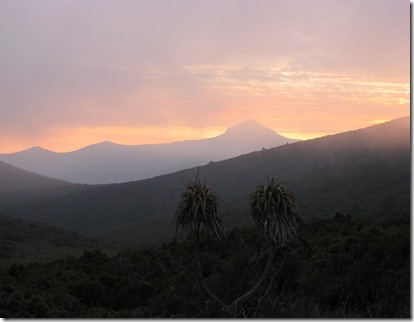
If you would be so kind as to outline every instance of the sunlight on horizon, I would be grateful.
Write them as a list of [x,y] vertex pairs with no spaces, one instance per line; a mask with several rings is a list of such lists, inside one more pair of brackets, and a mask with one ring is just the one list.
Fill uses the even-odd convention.
[[3,0],[0,4],[2,55],[0,66],[2,74],[0,117],[0,153],[11,153],[38,146],[54,151],[67,152],[104,141],[111,141],[119,144],[138,145],[202,139],[219,135],[228,128],[248,119],[252,119],[284,136],[299,139],[309,139],[356,129],[410,114],[410,14],[406,3],[384,0],[373,7],[368,0],[351,2],[323,1],[316,4],[310,1],[237,1],[237,9],[232,1],[132,1],[33,0],[21,5],[19,1]]
[[[69,128],[56,128],[48,130],[44,137],[39,138],[33,137],[29,140],[24,140],[20,137],[9,137],[7,141],[9,143],[1,146],[0,153],[6,154],[20,152],[35,147],[41,147],[47,150],[60,153],[72,152],[83,148],[87,146],[107,141],[121,145],[138,145],[161,144],[167,144],[175,142],[191,140],[201,140],[215,137],[225,133],[228,127],[210,127],[200,128],[180,126],[155,126],[153,127],[91,127]],[[373,121],[355,122],[356,126],[342,131],[317,131],[313,132],[289,131],[279,131],[272,126],[266,126],[259,122],[264,126],[287,138],[302,140],[308,140],[358,129],[386,122],[390,120],[371,120]],[[274,119],[277,121],[284,121],[284,119]],[[44,143],[40,145],[36,143],[40,141]]]
[[[2,145],[0,153],[13,153],[22,151],[30,148],[39,146],[50,151],[62,153],[78,150],[90,145],[108,141],[116,144],[125,145],[167,144],[180,141],[206,139],[217,136],[225,132],[225,128],[193,128],[181,126],[156,126],[152,127],[90,127],[53,129],[49,130],[47,136],[24,141],[17,137],[8,139],[9,145]],[[40,141],[45,142],[41,145],[35,143]]]

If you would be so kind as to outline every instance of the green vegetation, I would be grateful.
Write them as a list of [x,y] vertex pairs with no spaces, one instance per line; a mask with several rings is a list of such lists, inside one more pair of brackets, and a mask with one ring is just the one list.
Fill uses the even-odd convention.
[[[254,297],[239,307],[237,317],[268,318],[410,318],[410,222],[405,219],[395,219],[377,222],[367,221],[338,213],[333,217],[326,219],[316,219],[300,225],[297,239],[287,244],[276,252],[268,282],[262,285]],[[16,264],[0,269],[0,316],[7,318],[41,317],[94,318],[110,317],[115,318],[185,317],[200,318],[225,317],[225,312],[215,303],[206,298],[198,285],[193,255],[193,239],[189,238],[181,242],[174,241],[158,248],[122,253],[111,257],[99,251],[85,251],[82,257],[58,260],[45,264],[33,263],[25,265]],[[267,261],[266,244],[252,227],[236,228],[229,232],[226,239],[210,240],[204,233],[200,237],[200,249],[204,255],[201,264],[206,283],[227,304],[253,287],[260,278]]]

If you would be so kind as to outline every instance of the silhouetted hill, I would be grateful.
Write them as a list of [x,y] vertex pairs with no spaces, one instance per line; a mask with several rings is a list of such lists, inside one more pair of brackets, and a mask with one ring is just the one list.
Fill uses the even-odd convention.
[[187,168],[205,164],[211,161],[219,161],[264,148],[274,147],[288,143],[296,142],[296,140],[286,138],[252,120],[248,120],[229,129],[221,135],[210,139],[186,141],[163,144],[139,145],[133,146],[104,142],[92,145],[76,151],[65,153],[56,153],[37,147],[11,154],[0,154],[0,159],[21,168],[52,177],[78,183],[100,184],[125,182],[153,177],[157,175],[165,174]]
[[66,186],[70,185],[70,183],[60,180],[49,178],[45,176],[34,173],[21,169],[0,161],[0,193],[7,191],[21,190],[25,189],[51,187]]
[[54,227],[39,223],[32,222],[0,215],[0,266],[5,266],[18,263],[28,263],[32,262],[43,263],[59,259],[63,259],[69,256],[81,256],[85,250],[98,249],[107,253],[114,254],[114,251],[101,245],[95,240],[81,236],[74,232],[70,232]]
[[410,118],[404,117],[393,121],[363,129],[295,143],[251,153],[220,162],[212,162],[205,166],[186,170],[141,181],[97,187],[91,187],[81,192],[74,192],[52,198],[37,199],[30,202],[7,203],[4,199],[0,205],[0,211],[11,216],[31,219],[64,227],[123,246],[149,246],[172,240],[175,233],[172,217],[185,182],[197,174],[218,192],[224,201],[224,221],[230,226],[250,223],[248,201],[250,193],[268,176],[284,182],[296,195],[298,203],[304,218],[330,216],[338,212],[373,218],[394,216],[409,215],[410,207]]

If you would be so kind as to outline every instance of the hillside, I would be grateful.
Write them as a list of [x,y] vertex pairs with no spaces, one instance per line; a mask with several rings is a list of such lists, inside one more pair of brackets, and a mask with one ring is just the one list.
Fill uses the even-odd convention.
[[[278,250],[274,260],[270,278],[262,286],[251,300],[239,306],[234,317],[258,319],[315,318],[319,319],[410,318],[410,220],[393,220],[373,222],[338,214],[331,218],[315,220],[300,227],[300,240]],[[14,265],[0,270],[0,315],[5,318],[113,318],[229,318],[218,304],[207,299],[197,282],[192,240],[188,238],[182,242],[173,242],[154,249],[126,252],[111,257],[99,251],[87,251],[79,258],[69,258],[45,264]],[[225,241],[202,241],[202,268],[206,283],[213,293],[227,305],[253,287],[262,273],[267,261],[266,245],[258,238],[258,233],[250,228],[229,230]]]
[[81,236],[73,232],[65,231],[61,229],[43,224],[7,217],[0,214],[0,266],[7,266],[11,264],[21,264],[33,262],[44,263],[59,259],[63,259],[69,256],[81,256],[85,250],[98,249],[106,253],[114,254],[115,252],[98,244],[95,240]]
[[34,173],[21,169],[0,161],[0,193],[8,191],[21,190],[25,189],[68,186],[70,183],[55,179],[49,178],[45,176]]
[[11,216],[39,221],[70,229],[123,246],[134,247],[150,246],[170,241],[174,238],[175,230],[172,224],[172,217],[180,194],[183,190],[183,182],[193,178],[199,171],[199,177],[213,187],[225,201],[223,215],[227,226],[242,225],[250,222],[248,207],[248,195],[268,176],[284,182],[296,195],[303,218],[331,216],[336,212],[351,213],[358,216],[373,217],[408,216],[410,209],[410,118],[406,117],[367,128],[295,143],[251,153],[220,162],[212,162],[207,165],[141,181],[90,188],[81,192],[74,192],[52,198],[39,199],[28,202],[13,202],[1,201],[0,211]]
[[52,177],[77,183],[100,184],[125,182],[149,178],[156,176],[173,172],[187,168],[206,164],[211,161],[219,161],[264,148],[274,147],[288,143],[296,142],[296,140],[286,138],[252,120],[248,120],[228,129],[225,133],[216,137],[202,140],[185,141],[163,144],[155,144],[130,146],[106,142],[92,145],[76,151],[65,153],[57,153],[37,147],[13,154],[0,154],[0,159],[21,168]]

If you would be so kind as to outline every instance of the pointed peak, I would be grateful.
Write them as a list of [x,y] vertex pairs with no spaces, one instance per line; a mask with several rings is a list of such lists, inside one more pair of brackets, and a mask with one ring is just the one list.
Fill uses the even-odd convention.
[[264,126],[256,121],[252,119],[248,119],[248,120],[242,122],[235,125],[231,127],[226,130],[226,133],[245,132],[261,130],[262,131],[274,131]]
[[232,127],[250,126],[257,126],[264,127],[263,125],[253,119],[248,119],[244,121],[239,123]]

